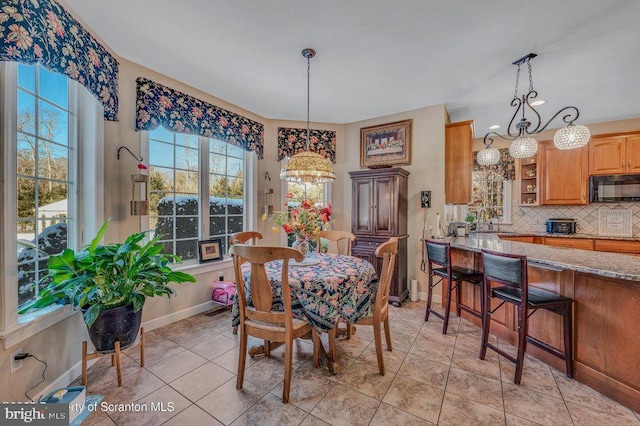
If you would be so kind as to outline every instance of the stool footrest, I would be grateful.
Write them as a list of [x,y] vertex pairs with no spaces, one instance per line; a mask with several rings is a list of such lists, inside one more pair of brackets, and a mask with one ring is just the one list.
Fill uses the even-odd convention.
[[567,359],[564,352],[560,351],[544,342],[530,336],[526,337],[527,342],[563,360]]

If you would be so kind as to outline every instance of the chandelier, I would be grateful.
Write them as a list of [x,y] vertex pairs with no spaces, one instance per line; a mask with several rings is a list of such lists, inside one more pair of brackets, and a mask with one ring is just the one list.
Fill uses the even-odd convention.
[[307,48],[302,50],[302,54],[307,60],[307,120],[306,124],[307,136],[307,141],[306,150],[295,154],[283,164],[280,176],[282,180],[297,183],[322,183],[333,182],[335,179],[335,173],[331,161],[317,153],[310,151],[310,129],[309,125],[310,117],[310,59],[314,57],[316,53],[314,49]]
[[[507,129],[507,135],[501,135],[495,132],[488,132],[483,139],[485,149],[478,154],[478,162],[483,151],[489,151],[494,135],[506,140],[512,141],[509,151],[510,155],[515,158],[525,158],[535,155],[538,149],[538,142],[531,136],[539,133],[546,129],[553,120],[561,115],[562,121],[568,125],[558,130],[554,136],[554,144],[559,149],[572,149],[579,148],[587,144],[590,139],[590,132],[586,126],[573,124],[579,118],[579,109],[573,106],[566,106],[558,111],[543,125],[540,115],[535,108],[535,100],[538,94],[533,85],[531,61],[537,54],[531,53],[513,62],[517,67],[514,96],[510,105],[516,109]],[[518,89],[520,72],[522,64],[527,64],[529,80],[529,92],[520,98],[518,94]],[[533,122],[526,117],[527,107],[533,115]],[[515,123],[517,115],[521,115],[520,120]],[[483,155],[488,157],[492,155],[487,153]]]

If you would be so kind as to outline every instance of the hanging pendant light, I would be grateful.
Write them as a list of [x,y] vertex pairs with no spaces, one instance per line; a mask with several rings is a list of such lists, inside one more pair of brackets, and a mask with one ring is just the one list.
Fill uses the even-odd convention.
[[302,56],[307,59],[307,139],[306,150],[293,155],[282,168],[281,175],[281,179],[289,182],[300,183],[326,183],[335,181],[335,172],[331,163],[328,159],[315,152],[310,152],[310,129],[309,125],[310,117],[310,59],[314,57],[316,53],[314,49],[307,48],[302,51]]
[[498,164],[500,160],[500,154],[499,150],[495,148],[491,148],[491,143],[487,144],[489,145],[485,145],[485,148],[479,151],[477,155],[477,163],[483,166],[488,166]]
[[[510,155],[515,158],[526,158],[536,154],[538,147],[537,141],[531,136],[544,131],[554,119],[561,116],[562,121],[568,125],[558,130],[554,136],[554,144],[559,149],[572,149],[579,148],[587,144],[590,139],[590,132],[586,126],[573,124],[579,118],[579,109],[573,106],[564,107],[558,111],[543,125],[540,115],[535,108],[545,102],[535,100],[539,94],[534,90],[532,73],[531,60],[538,55],[531,53],[513,62],[513,65],[517,65],[517,69],[514,96],[511,104],[516,110],[509,124],[506,135],[501,135],[495,132],[490,132],[485,135],[484,140],[485,145],[493,143],[493,135],[506,140],[513,141],[509,149]],[[527,94],[520,97],[518,93],[520,70],[522,64],[528,64],[529,90]],[[532,113],[534,118],[533,123],[526,118],[527,109]],[[521,115],[520,121],[514,123],[518,115]]]

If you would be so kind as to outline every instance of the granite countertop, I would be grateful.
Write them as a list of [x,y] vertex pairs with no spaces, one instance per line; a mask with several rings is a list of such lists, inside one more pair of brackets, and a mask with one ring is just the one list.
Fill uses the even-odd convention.
[[628,237],[606,236],[596,236],[589,234],[574,233],[574,234],[547,233],[523,232],[491,232],[491,234],[495,234],[499,236],[507,236],[505,237],[514,236],[531,236],[561,238],[586,239],[603,240],[637,241],[640,241],[640,237]]
[[505,240],[501,240],[498,234],[488,234],[478,233],[466,237],[446,238],[445,241],[451,242],[451,247],[470,251],[479,252],[484,249],[500,252],[527,256],[529,263],[555,268],[562,270],[566,269],[617,279],[636,281],[640,282],[640,257],[630,255],[542,245]]

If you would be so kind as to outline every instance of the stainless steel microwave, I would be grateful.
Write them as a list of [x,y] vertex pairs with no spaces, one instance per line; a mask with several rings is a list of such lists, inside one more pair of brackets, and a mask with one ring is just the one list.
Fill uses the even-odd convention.
[[590,202],[594,203],[601,202],[623,202],[640,201],[640,175],[613,175],[609,176],[590,176]]

